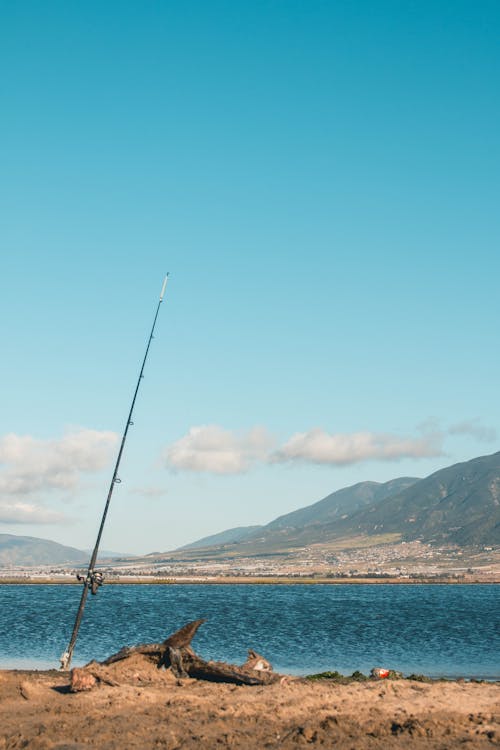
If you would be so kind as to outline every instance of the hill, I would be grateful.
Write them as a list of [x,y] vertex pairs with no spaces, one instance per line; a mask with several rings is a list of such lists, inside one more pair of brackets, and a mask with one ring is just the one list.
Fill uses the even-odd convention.
[[85,562],[89,558],[87,553],[72,547],[62,545],[52,541],[33,537],[4,534],[0,534],[0,567],[19,566],[26,566],[69,563],[80,564]]
[[237,543],[246,539],[262,528],[262,526],[256,525],[244,527],[237,527],[223,531],[219,533],[205,537],[179,548],[179,550],[185,550],[202,548],[212,546]]
[[270,549],[301,546],[323,540],[325,529],[330,529],[331,524],[351,515],[360,509],[379,503],[388,497],[409,487],[419,480],[415,478],[403,477],[383,483],[365,481],[332,493],[316,503],[281,516],[264,526],[243,527],[244,532],[237,538],[232,539],[234,528],[197,541],[180,549],[184,550],[226,546],[233,544],[238,545],[240,553],[251,554],[250,549],[263,553]]
[[419,480],[415,478],[404,477],[395,479],[385,483],[379,483],[372,481],[365,481],[337,491],[313,504],[279,517],[264,527],[265,533],[283,529],[300,528],[313,525],[328,523],[341,519],[345,514],[349,515],[367,506],[371,506],[409,487]]
[[232,556],[255,556],[285,552],[299,547],[341,539],[389,535],[398,535],[401,540],[419,540],[432,543],[451,543],[461,546],[500,545],[500,452],[444,468],[423,479],[404,477],[381,483],[366,481],[337,491],[313,504],[281,516],[266,525],[244,534],[231,542],[231,529],[187,546],[193,549],[204,549],[204,558],[222,551]]
[[500,543],[500,452],[480,457],[442,469],[371,508],[360,510],[348,519],[344,519],[332,530],[336,535],[399,533],[407,540],[420,539],[430,542],[451,542],[462,546],[473,545],[495,545]]

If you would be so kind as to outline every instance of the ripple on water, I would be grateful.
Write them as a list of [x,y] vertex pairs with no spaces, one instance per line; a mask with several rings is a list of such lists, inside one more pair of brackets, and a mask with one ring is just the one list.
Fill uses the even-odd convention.
[[[388,666],[406,673],[419,672],[432,676],[500,678],[500,640],[498,586],[492,585],[187,585],[107,585],[88,601],[75,653],[74,665],[82,664],[93,658],[101,659],[125,645],[161,640],[188,621],[204,617],[208,620],[195,637],[196,650],[204,657],[236,662],[244,661],[249,646],[266,655],[277,670],[299,674],[335,669],[347,674],[357,669],[366,672],[376,665]],[[69,639],[80,596],[80,587],[49,585],[0,585],[0,666],[15,668],[55,666]]]

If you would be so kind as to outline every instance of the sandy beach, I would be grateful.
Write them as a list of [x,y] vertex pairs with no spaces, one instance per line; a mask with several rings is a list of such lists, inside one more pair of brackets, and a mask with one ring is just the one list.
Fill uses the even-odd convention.
[[500,683],[442,682],[425,683],[409,680],[384,680],[345,684],[289,678],[272,685],[248,687],[175,678],[170,670],[159,670],[138,656],[107,669],[106,679],[89,692],[70,693],[68,672],[3,670],[0,674],[0,750],[16,750],[20,748],[74,750],[90,747],[112,750],[128,748],[249,748],[290,748],[311,746],[353,749],[406,747],[421,748],[493,747],[500,745]]

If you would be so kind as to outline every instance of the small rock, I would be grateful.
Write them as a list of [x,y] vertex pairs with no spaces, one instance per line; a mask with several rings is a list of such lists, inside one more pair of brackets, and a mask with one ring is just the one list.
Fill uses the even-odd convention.
[[20,684],[19,688],[21,696],[26,700],[31,700],[34,695],[33,687],[28,681],[24,681]]
[[317,736],[317,732],[312,728],[308,726],[303,727],[299,727],[299,731],[308,743],[315,743]]
[[72,692],[79,692],[91,690],[96,685],[97,681],[94,675],[84,669],[78,668],[73,668],[71,671],[71,683],[70,688]]

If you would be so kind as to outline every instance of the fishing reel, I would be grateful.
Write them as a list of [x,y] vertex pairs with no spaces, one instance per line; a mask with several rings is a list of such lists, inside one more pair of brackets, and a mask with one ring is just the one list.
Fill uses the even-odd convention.
[[92,594],[96,596],[99,587],[103,585],[104,581],[104,575],[99,571],[89,571],[86,577],[77,573],[77,581],[87,584]]

